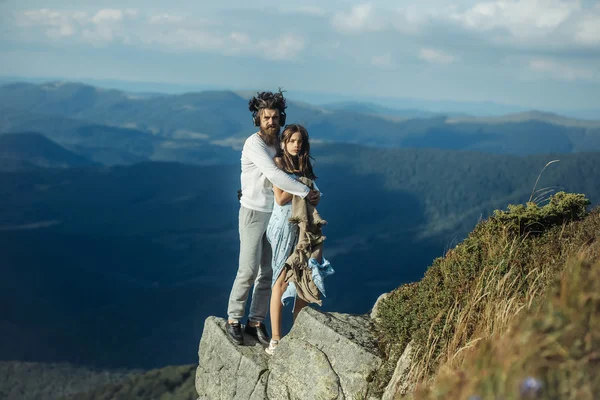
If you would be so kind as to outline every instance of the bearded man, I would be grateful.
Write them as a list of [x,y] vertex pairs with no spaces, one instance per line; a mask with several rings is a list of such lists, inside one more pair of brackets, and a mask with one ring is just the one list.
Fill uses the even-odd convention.
[[266,231],[273,208],[274,199],[273,184],[287,192],[307,199],[314,204],[318,203],[320,195],[318,191],[311,190],[305,185],[295,180],[277,167],[273,160],[279,147],[279,130],[285,123],[287,104],[280,89],[278,93],[266,92],[259,93],[249,101],[249,109],[252,113],[254,124],[261,129],[247,138],[244,144],[241,157],[241,191],[239,217],[240,250],[238,271],[229,298],[226,331],[231,341],[240,345],[244,343],[241,322],[244,316],[250,289],[254,284],[247,324],[243,330],[267,347],[270,340],[264,322],[269,306],[272,274],[271,261],[271,247],[266,237]]

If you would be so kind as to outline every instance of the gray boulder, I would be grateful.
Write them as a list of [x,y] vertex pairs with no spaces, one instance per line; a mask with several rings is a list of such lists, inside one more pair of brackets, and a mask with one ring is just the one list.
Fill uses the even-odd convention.
[[371,330],[371,321],[368,315],[352,315],[337,313],[323,313],[307,306],[299,315],[291,332],[283,338],[273,357],[269,357],[261,346],[253,343],[249,337],[250,346],[236,346],[229,341],[224,331],[224,320],[210,316],[206,321],[199,352],[200,362],[196,377],[196,387],[201,399],[268,399],[272,400],[287,399],[309,400],[314,399],[332,400],[337,399],[373,399],[378,398],[370,393],[370,383],[373,376],[382,363],[382,358]]
[[414,346],[413,341],[409,342],[397,363],[394,373],[383,394],[382,400],[393,400],[405,396],[411,397],[414,387],[408,382],[408,375],[413,364]]
[[264,352],[263,347],[250,337],[245,335],[245,346],[239,346],[232,343],[228,338],[225,332],[225,320],[214,317],[208,317],[205,321],[203,333],[199,348],[199,366],[196,371],[196,379],[195,384],[200,400],[219,400],[248,399],[257,400],[266,398],[266,376],[268,372],[268,355]]
[[268,387],[269,398],[280,398],[281,393],[288,393],[292,399],[352,399],[358,397],[369,398],[369,383],[373,375],[383,362],[376,341],[371,332],[371,323],[368,316],[336,313],[323,313],[312,308],[305,308],[299,315],[291,331],[284,339],[271,360]]
[[379,296],[376,301],[370,313],[370,318],[375,319],[379,318],[379,307],[382,301],[384,300],[392,294],[388,292],[389,293],[384,293]]

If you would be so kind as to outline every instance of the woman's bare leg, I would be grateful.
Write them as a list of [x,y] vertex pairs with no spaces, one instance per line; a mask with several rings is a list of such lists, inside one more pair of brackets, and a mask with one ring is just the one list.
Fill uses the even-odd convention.
[[281,321],[282,311],[283,305],[281,301],[281,298],[287,287],[287,284],[284,279],[285,278],[283,269],[273,287],[270,302],[270,308],[271,330],[273,340],[281,340]]
[[293,321],[294,323],[299,313],[304,307],[308,305],[308,303],[297,296],[296,299],[294,308],[293,313]]

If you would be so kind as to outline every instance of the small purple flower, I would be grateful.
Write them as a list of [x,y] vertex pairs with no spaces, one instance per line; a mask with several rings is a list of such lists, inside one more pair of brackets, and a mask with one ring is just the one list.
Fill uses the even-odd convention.
[[527,377],[521,384],[520,388],[520,392],[522,396],[530,396],[538,394],[542,388],[542,382],[535,378],[531,377]]

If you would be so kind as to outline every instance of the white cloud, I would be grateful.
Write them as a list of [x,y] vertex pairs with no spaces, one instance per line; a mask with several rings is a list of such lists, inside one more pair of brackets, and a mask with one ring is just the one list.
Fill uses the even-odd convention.
[[91,20],[94,24],[102,24],[108,22],[120,22],[123,18],[123,11],[116,9],[102,9],[97,12]]
[[[47,37],[54,41],[68,38],[72,40],[99,46],[104,46],[115,42],[127,45],[153,48],[157,50],[185,52],[208,51],[228,55],[249,54],[272,60],[295,59],[305,48],[305,37],[290,33],[284,33],[277,37],[271,35],[267,38],[252,38],[245,32],[238,30],[228,30],[215,20],[196,18],[192,21],[178,14],[164,13],[146,14],[139,18],[140,14],[137,9],[118,9],[108,8],[89,13],[81,11],[69,12],[46,9],[24,11],[19,17],[19,27],[30,30],[32,38],[35,34],[35,28],[41,28]],[[308,9],[312,12],[318,12],[313,9]],[[156,29],[157,24],[162,29]]]
[[214,30],[198,28],[177,27],[173,29],[161,30],[149,30],[141,37],[146,47],[168,51],[184,52],[207,51],[233,56],[238,55],[250,55],[271,60],[291,60],[296,58],[305,48],[306,41],[303,37],[288,33],[275,38],[262,39],[250,37],[246,32],[234,31],[227,33],[220,33]]
[[90,20],[89,16],[87,12],[73,12],[70,16],[71,18],[81,24],[86,23]]
[[135,20],[138,14],[137,10],[133,9],[119,10],[121,9],[101,9],[94,14],[90,21],[92,23],[82,30],[82,38],[89,43],[102,46],[114,41],[119,41],[123,43],[131,43],[130,31],[130,27],[126,25],[127,20]]
[[182,16],[169,14],[167,13],[163,13],[165,14],[161,14],[153,15],[148,18],[148,22],[151,24],[174,24],[182,22],[184,19]]
[[366,33],[392,29],[404,34],[416,35],[421,34],[426,35],[443,27],[457,33],[467,33],[472,37],[493,44],[509,45],[520,48],[527,47],[543,49],[556,48],[566,49],[573,45],[597,45],[600,41],[600,2],[593,8],[584,5],[581,0],[493,0],[476,2],[466,7],[457,5],[441,6],[430,3],[414,4],[393,9],[387,9],[376,7],[371,3],[356,5],[347,11],[336,12],[331,19],[331,24],[334,29],[342,33]]
[[[484,38],[489,42],[509,44],[518,47],[545,48],[564,48],[577,43],[574,27],[584,19],[589,10],[583,7],[580,0],[498,0],[489,2],[480,2],[465,10],[455,12],[449,15],[449,19],[468,31],[485,34]],[[587,33],[583,33],[584,38]]]
[[578,22],[576,30],[575,37],[578,42],[585,45],[600,45],[600,4],[598,4],[595,9],[595,10],[589,13],[583,18]]
[[75,28],[71,25],[67,23],[63,24],[62,24],[56,29],[51,29],[47,31],[47,35],[51,37],[56,37],[58,38],[63,37],[67,37],[72,36],[75,32]]
[[373,31],[380,30],[384,26],[383,21],[378,20],[374,14],[372,4],[361,4],[353,7],[349,13],[343,12],[338,12],[333,15],[331,23],[332,23],[333,27],[342,32]]
[[422,48],[419,52],[419,59],[426,61],[430,63],[439,64],[449,64],[455,61],[456,58],[452,55],[442,51],[430,48]]
[[388,69],[392,67],[394,65],[391,53],[387,53],[382,55],[372,57],[371,62],[372,65],[383,69]]
[[125,18],[134,19],[137,15],[138,11],[134,9],[121,10],[117,9],[100,9],[91,16],[87,12],[79,11],[58,11],[43,8],[38,10],[28,10],[17,16],[17,24],[23,28],[34,29],[41,29],[45,36],[53,40],[69,38],[97,45],[113,41],[118,38],[124,41],[128,40],[123,23]]
[[432,26],[437,22],[447,20],[449,15],[453,15],[457,7],[453,5],[447,6],[437,5],[431,8],[421,4],[411,4],[406,6],[391,8],[376,8],[370,3],[353,6],[349,12],[335,12],[330,21],[334,29],[342,33],[377,32],[385,30],[396,31],[407,34],[416,34],[429,24]]
[[436,17],[433,10],[428,11],[422,8],[420,8],[414,5],[408,5],[410,6],[398,9],[393,15],[393,20],[392,24],[396,30],[401,32],[415,34],[419,32],[424,25],[428,23],[432,19]]
[[285,34],[275,39],[266,39],[259,41],[257,46],[260,52],[262,57],[274,60],[279,60],[294,59],[305,49],[305,41],[303,37],[298,36],[291,34]]
[[[590,8],[581,0],[475,0],[469,5],[439,6],[430,1],[393,8],[399,3],[388,1],[386,10],[381,2],[360,3],[334,12],[330,4],[321,6],[283,5],[268,9],[269,15],[282,17],[267,27],[260,25],[256,30],[257,16],[261,11],[228,14],[224,9],[218,14],[185,14],[174,9],[167,10],[124,8],[61,10],[42,9],[23,12],[19,17],[20,33],[17,40],[91,43],[103,46],[113,44],[136,46],[159,51],[194,52],[209,52],[232,56],[245,55],[274,60],[294,60],[306,51],[313,59],[326,60],[358,59],[378,68],[397,68],[393,56],[405,59],[407,55],[434,64],[450,64],[462,59],[461,66],[472,60],[480,65],[512,55],[525,54],[539,54],[541,59],[554,58],[559,61],[573,60],[572,55],[600,45],[600,5]],[[591,57],[576,63],[562,63],[576,69],[563,76],[590,76],[582,68],[595,62]],[[539,63],[534,68],[521,59],[518,68],[520,73],[541,67]],[[330,35],[314,26],[323,22],[324,17],[329,19]],[[304,23],[289,26],[290,17],[297,17]],[[345,34],[358,34],[362,35],[349,37]]]
[[464,13],[456,13],[453,17],[469,28],[486,31],[497,28],[506,28],[514,37],[527,37],[533,35],[538,35],[546,33],[554,29],[564,22],[574,13],[580,9],[580,1],[548,0],[498,0],[493,2],[486,2],[478,3]]
[[314,16],[322,17],[327,15],[327,11],[320,7],[312,5],[299,5],[295,6],[287,7],[281,9],[281,12],[293,14],[302,14]]
[[72,36],[77,30],[73,24],[69,15],[48,9],[41,9],[39,10],[29,10],[18,16],[17,23],[19,26],[27,28],[36,27],[40,27],[45,28],[44,32],[47,37],[59,39],[59,38]]
[[581,80],[590,80],[598,77],[598,72],[588,67],[573,65],[562,62],[559,62],[551,59],[539,58],[534,58],[529,60],[528,66],[529,70],[544,77],[549,77],[558,80],[570,81]]
[[112,29],[105,27],[101,27],[94,29],[83,29],[81,32],[81,38],[85,41],[91,44],[96,45],[102,45],[112,41],[115,37]]
[[224,38],[218,35],[209,33],[199,29],[180,28],[170,31],[162,31],[150,33],[144,37],[143,41],[148,45],[158,45],[168,50],[182,51],[217,50],[223,48],[225,43]]
[[61,14],[55,11],[47,9],[42,9],[38,10],[33,10],[25,11],[23,14],[26,18],[22,21],[24,25],[27,25],[28,20],[33,23],[33,22],[37,22],[41,24],[48,24],[52,25],[57,20],[61,19]]
[[230,37],[233,41],[241,45],[246,45],[250,43],[250,38],[248,34],[241,32],[233,31],[235,32],[231,32]]
[[139,11],[138,9],[130,8],[129,9],[125,9],[124,14],[131,18],[135,18],[139,15]]

